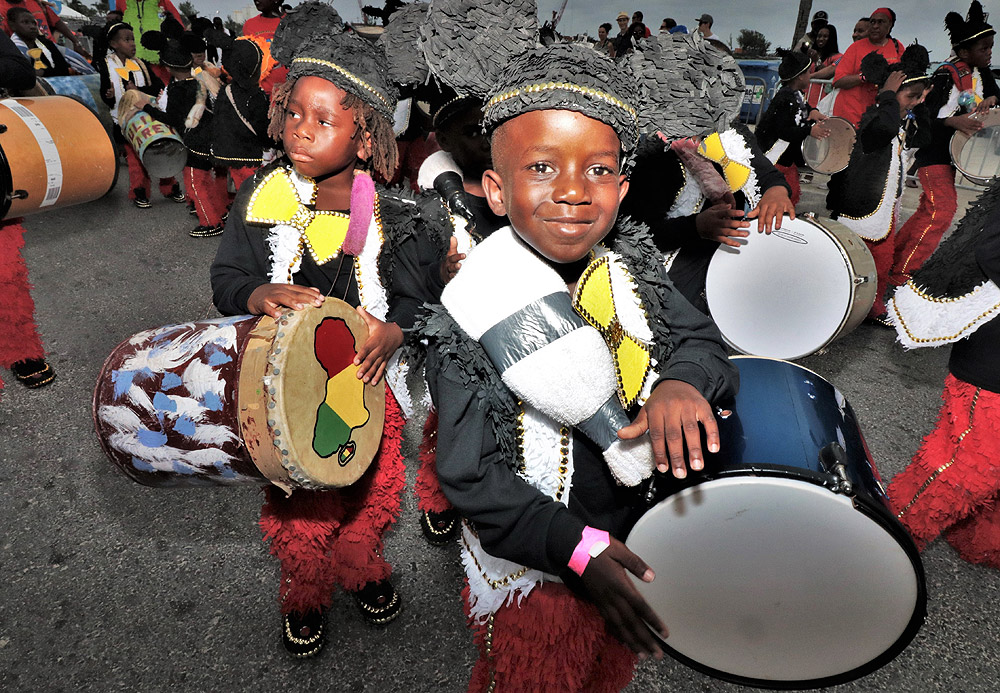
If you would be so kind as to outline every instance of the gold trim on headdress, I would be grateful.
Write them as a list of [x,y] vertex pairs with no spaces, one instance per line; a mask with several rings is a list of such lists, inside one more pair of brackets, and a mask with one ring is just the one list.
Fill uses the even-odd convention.
[[990,27],[968,37],[964,38],[957,43],[952,44],[953,49],[957,47],[970,42],[980,37],[990,33],[997,34],[996,29]]
[[486,104],[483,111],[488,111],[493,107],[505,101],[525,93],[535,93],[553,90],[564,90],[601,100],[626,112],[637,124],[637,110],[628,104],[611,95],[594,88],[563,82],[550,82],[523,86],[497,95],[491,98]]
[[292,60],[292,63],[305,63],[322,65],[331,69],[339,73],[353,83],[366,90],[379,99],[379,101],[391,112],[393,108],[388,99],[372,86],[346,69],[332,62],[316,58],[306,57],[297,57]]

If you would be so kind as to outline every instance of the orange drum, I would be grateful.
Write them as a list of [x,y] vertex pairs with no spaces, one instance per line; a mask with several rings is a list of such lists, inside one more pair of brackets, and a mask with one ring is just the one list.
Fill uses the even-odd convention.
[[241,316],[173,325],[139,333],[116,347],[102,368],[94,394],[93,411],[97,435],[108,457],[133,480],[149,486],[181,486],[274,484],[287,490],[295,488],[325,489],[350,485],[362,476],[377,453],[384,423],[385,385],[370,386],[356,378],[355,354],[367,338],[367,327],[355,310],[343,301],[327,298],[322,307],[286,312],[278,322],[267,316]]
[[116,179],[117,161],[112,141],[97,116],[87,107],[73,98],[54,95],[34,98],[14,98],[0,100],[0,218],[22,216],[99,199],[113,187]]

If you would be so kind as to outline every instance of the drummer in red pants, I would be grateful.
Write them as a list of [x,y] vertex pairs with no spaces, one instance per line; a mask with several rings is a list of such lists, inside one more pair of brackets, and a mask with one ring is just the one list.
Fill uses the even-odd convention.
[[987,22],[981,4],[974,0],[965,21],[956,11],[947,14],[945,21],[955,55],[940,66],[933,75],[932,88],[925,102],[932,117],[932,140],[917,151],[915,159],[922,188],[918,209],[899,230],[889,281],[897,285],[904,284],[932,253],[951,224],[957,209],[955,178],[956,172],[951,160],[950,143],[953,133],[959,131],[971,136],[983,128],[983,122],[970,116],[996,107],[1000,91],[990,68],[995,31]]

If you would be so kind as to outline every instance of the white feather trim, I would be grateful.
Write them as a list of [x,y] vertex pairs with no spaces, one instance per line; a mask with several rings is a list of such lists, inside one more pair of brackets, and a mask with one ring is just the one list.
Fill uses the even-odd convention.
[[934,301],[918,290],[911,280],[897,289],[888,304],[889,319],[897,331],[897,340],[907,349],[938,346],[955,342],[972,334],[980,327],[1000,315],[1000,288],[993,281],[986,281],[964,296],[953,300]]
[[893,141],[893,154],[887,174],[881,199],[878,207],[870,215],[860,218],[856,218],[840,214],[836,220],[864,239],[871,241],[878,241],[887,237],[898,215],[898,199],[895,192],[902,189],[902,178],[906,170],[902,167],[903,149],[902,138],[898,137]]
[[[482,623],[503,606],[520,600],[527,596],[535,586],[547,580],[558,582],[558,578],[534,569],[528,569],[515,563],[488,554],[482,547],[477,537],[463,523],[462,534],[462,561],[468,578],[470,590],[470,616],[474,621]],[[507,578],[505,584],[494,587],[491,581],[498,583]]]
[[[478,341],[489,328],[536,300],[554,293],[568,293],[565,283],[515,235],[509,226],[495,232],[471,251],[459,271],[442,292],[441,302],[465,332]],[[511,271],[516,271],[518,280],[512,281]]]
[[527,356],[502,373],[503,382],[519,397],[562,424],[574,425],[590,417],[616,392],[617,384],[613,358],[603,338],[596,329],[588,326],[577,329]]
[[462,171],[454,160],[450,153],[440,150],[428,156],[422,163],[418,172],[417,181],[418,187],[422,190],[432,190],[434,186],[434,182],[438,175],[445,172],[452,171],[462,175]]
[[671,208],[666,215],[666,218],[677,218],[691,215],[700,211],[704,203],[704,195],[696,177],[688,172],[682,163],[680,164],[684,172],[684,183]]
[[729,129],[719,134],[724,149],[730,160],[740,163],[748,167],[749,173],[746,183],[741,188],[750,206],[755,208],[760,200],[760,192],[758,180],[753,165],[753,157],[751,149],[741,134],[736,129]]
[[401,358],[402,349],[395,352],[390,359],[385,372],[385,379],[402,411],[405,419],[409,420],[413,415],[414,410],[413,399],[407,381],[409,370],[409,363]]
[[604,451],[604,457],[612,474],[620,484],[631,487],[637,485],[652,474],[655,464],[651,443],[646,433],[642,437],[631,440],[616,440],[609,448]]

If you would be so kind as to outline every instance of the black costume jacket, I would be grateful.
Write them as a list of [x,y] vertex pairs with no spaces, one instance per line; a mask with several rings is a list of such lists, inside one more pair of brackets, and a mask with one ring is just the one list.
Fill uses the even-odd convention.
[[802,141],[809,135],[814,122],[808,118],[812,108],[805,100],[801,92],[784,85],[776,94],[756,129],[755,133],[760,149],[767,153],[780,140],[787,142],[787,146],[776,162],[783,166],[804,166],[805,162],[801,150]]
[[186,166],[205,170],[212,167],[208,155],[211,145],[213,112],[211,98],[206,99],[206,109],[198,124],[189,130],[185,126],[185,121],[191,108],[196,104],[199,87],[199,82],[193,78],[172,81],[167,87],[167,97],[166,112],[152,105],[146,105],[143,110],[155,119],[173,127],[180,135],[189,152]]
[[[944,120],[948,117],[970,113],[974,107],[959,105],[955,112],[942,115],[941,111],[951,99],[953,89],[957,89],[952,69],[943,64],[934,72],[931,90],[924,103],[931,119],[931,139],[917,151],[915,159],[918,167],[933,165],[952,165],[950,149],[951,138],[956,131],[944,124]],[[983,84],[982,94],[984,99],[994,96],[1000,98],[1000,90],[990,69],[978,70]],[[959,61],[952,65],[960,75],[969,68]]]

